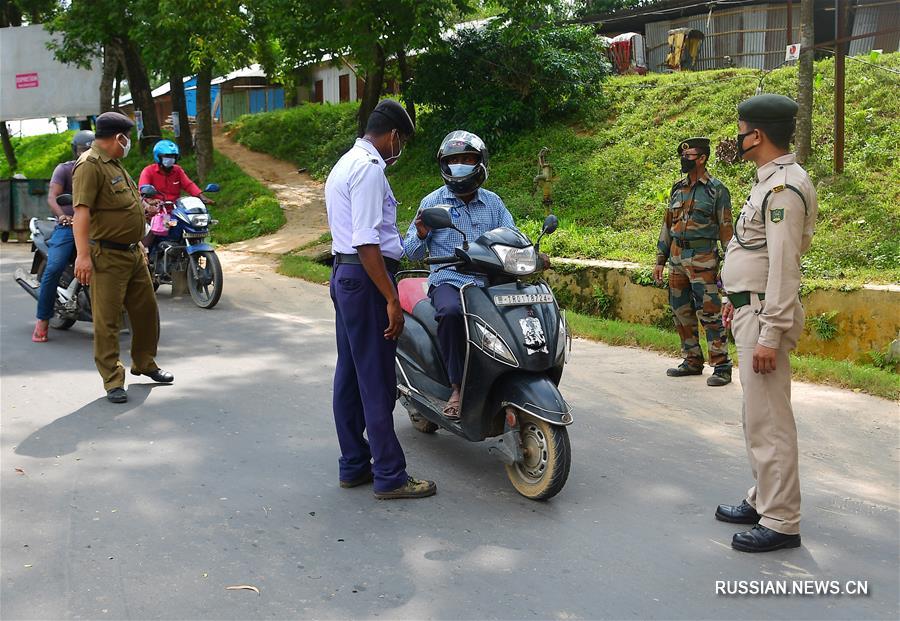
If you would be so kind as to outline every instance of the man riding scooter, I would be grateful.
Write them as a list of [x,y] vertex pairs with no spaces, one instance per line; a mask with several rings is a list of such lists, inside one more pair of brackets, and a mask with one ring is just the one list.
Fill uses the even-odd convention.
[[61,205],[56,200],[59,195],[72,193],[72,172],[77,161],[81,154],[90,149],[95,137],[93,132],[84,130],[76,133],[73,137],[71,144],[74,159],[60,164],[55,169],[51,178],[47,201],[52,212],[57,218],[57,226],[47,243],[48,249],[47,263],[42,275],[36,315],[37,320],[32,337],[32,342],[46,342],[48,337],[49,320],[53,315],[57,294],[57,285],[60,277],[72,257],[75,248],[72,227],[74,209],[71,204]]
[[[453,228],[431,230],[423,221],[421,213],[424,209],[444,204],[452,206],[449,212],[452,223],[470,239],[474,239],[487,232],[500,227],[505,227],[517,230],[512,216],[498,195],[481,187],[488,176],[488,149],[478,135],[457,129],[444,138],[436,155],[444,185],[431,193],[421,201],[419,210],[404,239],[404,252],[412,260],[422,260],[427,249],[431,256],[453,255],[455,248],[463,242],[463,236]],[[460,291],[466,284],[486,285],[480,277],[461,273],[451,268],[431,265],[428,294],[434,308],[440,350],[445,363],[452,392],[443,413],[446,419],[460,420],[460,387],[464,370],[466,333]],[[542,254],[545,265],[549,264],[548,258]]]

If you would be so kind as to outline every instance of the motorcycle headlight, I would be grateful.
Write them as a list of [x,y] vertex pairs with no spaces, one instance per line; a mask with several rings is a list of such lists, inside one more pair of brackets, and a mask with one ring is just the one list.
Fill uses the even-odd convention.
[[197,227],[205,227],[209,225],[210,218],[208,214],[194,214],[189,216],[191,224]]
[[504,362],[513,366],[518,366],[518,362],[515,356],[499,336],[488,327],[476,321],[475,344],[484,351],[490,355]]
[[498,244],[491,247],[495,253],[503,264],[504,270],[508,273],[516,275],[525,275],[533,273],[536,269],[537,265],[537,254],[533,246],[529,246],[524,248],[517,248],[509,246]]

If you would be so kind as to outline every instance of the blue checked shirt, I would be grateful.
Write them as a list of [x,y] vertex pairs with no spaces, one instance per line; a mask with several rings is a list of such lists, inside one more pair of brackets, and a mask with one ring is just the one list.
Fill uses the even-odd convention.
[[[451,205],[450,215],[454,225],[464,232],[471,243],[483,234],[496,228],[507,227],[516,230],[513,218],[498,195],[485,189],[479,189],[474,199],[467,205],[453,194],[445,185],[422,199],[419,210],[444,204]],[[430,256],[447,256],[455,254],[455,249],[462,246],[463,236],[453,229],[431,230],[424,240],[418,238],[414,220],[410,225],[403,244],[406,256],[413,260],[424,259],[426,248]],[[458,273],[454,268],[446,268],[438,270],[439,264],[430,266],[429,285],[434,286],[447,283],[459,288],[469,283],[484,286],[483,279],[470,275]]]

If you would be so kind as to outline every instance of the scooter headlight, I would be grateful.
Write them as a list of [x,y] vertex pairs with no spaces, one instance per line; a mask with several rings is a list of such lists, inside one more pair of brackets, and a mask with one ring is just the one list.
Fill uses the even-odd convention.
[[196,227],[206,227],[209,225],[210,219],[208,214],[193,214],[189,216],[191,224]]
[[475,344],[487,354],[507,364],[518,367],[518,362],[515,356],[503,341],[501,337],[488,327],[478,322],[475,322]]
[[495,244],[492,248],[494,252],[503,264],[504,270],[508,273],[515,275],[525,275],[533,273],[537,267],[537,254],[533,245],[523,248],[518,248],[499,244]]

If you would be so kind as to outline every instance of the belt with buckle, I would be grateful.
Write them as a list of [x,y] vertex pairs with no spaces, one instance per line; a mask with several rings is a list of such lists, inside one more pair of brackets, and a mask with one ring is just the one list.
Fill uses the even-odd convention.
[[[358,254],[352,254],[336,253],[333,256],[335,266],[342,264],[363,265]],[[401,261],[387,257],[383,257],[384,262],[387,269],[392,272],[398,271]]]
[[126,244],[105,240],[94,240],[92,239],[88,241],[92,245],[98,245],[102,248],[124,251],[131,251],[138,247],[138,242]]
[[672,240],[677,246],[683,249],[706,250],[711,250],[715,248],[717,240],[713,239],[683,240],[682,239],[676,238]]
[[732,304],[734,308],[739,308],[750,304],[751,299],[751,295],[757,295],[760,301],[765,300],[765,293],[741,292],[727,294],[728,299]]

